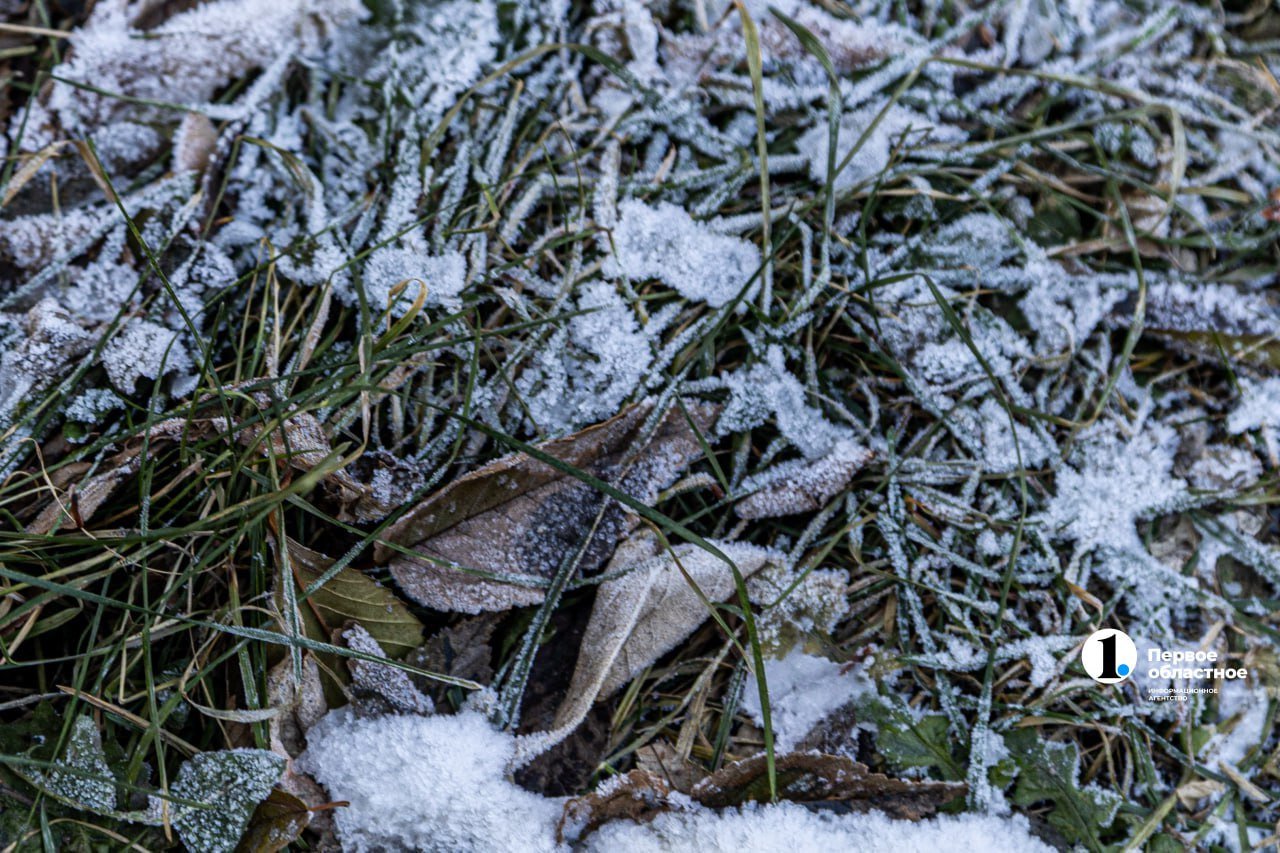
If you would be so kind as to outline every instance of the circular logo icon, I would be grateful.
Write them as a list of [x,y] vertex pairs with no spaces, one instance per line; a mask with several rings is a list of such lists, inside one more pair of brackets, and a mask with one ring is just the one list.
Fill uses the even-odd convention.
[[1137,665],[1137,649],[1133,640],[1125,633],[1116,629],[1103,629],[1092,634],[1083,645],[1081,652],[1082,664],[1088,675],[1099,683],[1110,684],[1122,682],[1132,674]]

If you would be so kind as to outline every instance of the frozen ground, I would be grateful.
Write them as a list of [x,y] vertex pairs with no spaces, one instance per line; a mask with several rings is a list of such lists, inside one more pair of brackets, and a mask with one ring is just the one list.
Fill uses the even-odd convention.
[[[1280,260],[1280,7],[1264,4],[1094,0],[993,2],[566,0],[211,0],[203,3],[102,0],[90,7],[0,4],[0,155],[0,513],[0,694],[0,842],[82,847],[108,839],[229,851],[244,830],[258,844],[487,851],[514,837],[532,849],[830,849],[855,840],[869,849],[1138,847],[1243,849],[1277,842],[1280,520],[1276,513],[1280,337],[1275,288]],[[1082,640],[1099,627],[1123,628],[1140,647],[1207,651],[1251,674],[1181,703],[1147,700],[1167,683],[1145,665],[1120,686],[1096,684],[1078,663]],[[806,799],[774,762],[814,752],[823,807],[755,801]],[[763,751],[764,775],[708,793],[707,780]],[[628,771],[668,792],[617,797]],[[565,834],[562,813],[603,816]]]

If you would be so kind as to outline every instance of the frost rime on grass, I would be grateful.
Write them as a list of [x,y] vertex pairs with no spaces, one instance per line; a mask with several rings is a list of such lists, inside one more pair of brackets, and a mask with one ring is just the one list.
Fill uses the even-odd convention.
[[[215,347],[214,364],[236,363],[230,337],[211,317],[241,318],[241,298],[269,265],[300,302],[328,287],[337,306],[319,332],[336,342],[312,364],[317,400],[338,396],[324,375],[369,377],[365,342],[410,310],[424,285],[423,314],[390,351],[395,362],[425,322],[442,322],[426,363],[394,363],[399,384],[371,406],[372,443],[429,482],[458,459],[486,452],[449,411],[534,441],[601,421],[640,396],[700,395],[725,406],[711,439],[736,450],[720,457],[745,541],[803,552],[840,523],[837,544],[898,578],[897,652],[936,674],[929,700],[982,769],[1021,710],[970,695],[955,674],[981,671],[990,647],[999,666],[1031,665],[1007,683],[1034,692],[1050,685],[1064,638],[1083,630],[1087,613],[1059,581],[1082,584],[1145,641],[1168,644],[1253,612],[1280,588],[1280,556],[1250,512],[1276,458],[1278,380],[1245,350],[1278,335],[1270,268],[1237,262],[1275,239],[1257,207],[1280,179],[1271,96],[1275,45],[1246,38],[1236,17],[1177,0],[1156,11],[1115,0],[995,3],[969,9],[860,0],[844,11],[798,0],[773,4],[823,41],[838,75],[840,173],[831,234],[816,201],[827,171],[832,92],[825,68],[762,2],[745,3],[759,28],[775,251],[772,300],[756,305],[762,256],[754,85],[744,69],[740,16],[619,0],[572,8],[563,2],[394,4],[379,18],[349,0],[222,0],[175,13],[145,30],[123,2],[98,4],[44,93],[10,120],[3,151],[21,156],[60,144],[0,219],[0,429],[43,442],[68,418],[120,422],[152,381],[159,404],[181,405],[196,386],[193,333]],[[1159,346],[1212,366],[1196,336],[1223,335],[1240,391],[1186,387],[1187,374],[1127,363],[1117,343],[1134,325],[1144,293],[1143,357]],[[769,612],[772,588],[752,590],[776,645],[830,628],[844,577],[818,568],[813,586]],[[177,303],[152,275],[118,213],[65,142],[90,137],[148,246],[162,252]],[[1199,565],[1185,573],[1164,543],[1148,547],[1164,517],[1198,507]],[[1245,602],[1242,579],[1223,581],[1217,563],[1229,555],[1259,575]],[[365,414],[350,409],[317,412],[335,439]],[[32,405],[83,365],[86,378],[42,410]],[[619,63],[614,68],[552,45],[581,40]],[[1009,572],[1017,591],[1006,608],[989,591]],[[206,158],[227,181],[220,195],[198,165]],[[0,473],[27,464],[7,447]],[[1119,186],[1116,198],[1091,196],[1102,182]],[[1136,233],[1133,247],[1123,236],[1121,205]],[[977,644],[1000,613],[1002,635]],[[1025,107],[1053,102],[1051,119]],[[1167,708],[1125,711],[1154,720]]]

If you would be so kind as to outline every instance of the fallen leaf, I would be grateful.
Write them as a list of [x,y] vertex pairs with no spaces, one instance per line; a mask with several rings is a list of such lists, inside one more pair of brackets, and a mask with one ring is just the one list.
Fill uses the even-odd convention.
[[37,774],[34,779],[44,791],[76,807],[102,813],[112,813],[116,804],[116,785],[114,776],[107,763],[99,730],[88,715],[77,717],[72,726],[63,755],[47,773]]
[[193,171],[202,171],[209,165],[217,140],[217,131],[210,119],[201,112],[188,112],[183,117],[174,135],[174,168],[176,172]]
[[[965,783],[897,779],[869,771],[866,766],[843,756],[806,752],[781,755],[776,758],[778,797],[798,802],[833,801],[848,811],[880,811],[897,819],[920,820],[933,814],[939,807],[967,794]],[[640,768],[605,781],[595,792],[567,800],[557,831],[559,841],[575,843],[613,819],[646,822],[673,808],[688,808],[688,800],[673,799],[673,789],[658,773]],[[749,801],[769,802],[770,798],[766,756],[762,754],[727,765],[693,785],[689,797],[703,807],[718,809],[740,806]]]
[[[392,591],[353,567],[348,565],[308,596],[303,604],[313,612],[328,635],[340,629],[348,622],[358,623],[388,656],[398,658],[421,644],[422,624]],[[324,575],[332,566],[333,560],[290,539],[288,543],[290,562],[300,593]]]
[[848,486],[855,474],[874,456],[866,447],[842,440],[828,455],[812,461],[800,459],[784,462],[743,482],[743,490],[751,493],[736,503],[736,512],[741,518],[754,520],[816,511],[821,509]]
[[669,810],[671,789],[661,778],[644,770],[636,769],[624,775],[612,777],[601,784],[596,791],[567,801],[557,828],[557,840],[562,843],[578,841],[605,823],[620,819],[644,822],[651,820],[659,813]]
[[[85,526],[117,488],[138,472],[144,447],[154,453],[160,443],[175,441],[182,437],[187,422],[176,418],[162,421],[150,429],[146,443],[140,438],[129,441],[124,448],[104,463],[101,471],[85,479],[71,484],[65,497],[50,501],[26,530],[29,535],[44,535],[51,533],[67,520],[79,526]],[[196,433],[200,432],[201,427],[195,426]]]
[[302,678],[295,679],[292,661],[286,657],[268,671],[266,683],[268,707],[280,709],[279,713],[268,721],[269,744],[273,752],[288,760],[300,754],[305,748],[305,732],[328,712],[328,706],[324,698],[319,669],[313,652],[307,651],[302,654]]
[[[285,760],[285,766],[277,788],[305,803],[324,803],[328,796],[315,780],[294,768],[292,761],[306,749],[305,733],[327,713],[328,708],[315,655],[304,651],[302,658],[302,679],[296,681],[292,661],[286,657],[269,671],[267,677],[267,705],[281,711],[268,721],[268,745],[271,751]],[[330,811],[318,811],[310,819],[313,832],[331,836],[335,831]],[[256,812],[250,827],[259,818]]]
[[1265,219],[1271,222],[1280,222],[1280,186],[1271,190],[1268,197],[1268,203],[1262,210],[1262,214]]
[[[919,820],[932,814],[941,806],[968,793],[965,783],[899,779],[870,771],[866,766],[847,757],[811,752],[797,752],[777,756],[775,762],[778,797],[795,801],[838,801],[853,811],[877,810],[899,819]],[[703,805],[714,808],[737,806],[749,801],[770,801],[766,754],[761,754],[729,764],[699,782],[690,795]]]
[[[486,684],[493,679],[492,656],[492,637],[500,617],[493,614],[482,614],[477,616],[465,618],[453,625],[445,627],[435,634],[409,658],[409,662],[422,669]],[[434,687],[441,686],[435,682]]]
[[1189,812],[1196,811],[1199,803],[1206,798],[1220,793],[1227,788],[1222,782],[1206,779],[1195,779],[1177,787],[1175,793],[1179,802]]
[[[118,453],[105,463],[102,471],[74,485],[75,506],[71,506],[71,496],[50,501],[27,529],[28,534],[45,535],[54,531],[62,522],[70,520],[78,526],[85,525],[118,487],[137,473],[144,449],[154,455],[165,443],[205,438],[227,432],[226,418],[219,416],[210,418],[171,418],[155,424],[144,437],[135,437]],[[331,455],[333,451],[319,421],[308,412],[296,412],[272,428],[265,442],[260,440],[265,429],[260,423],[237,431],[236,440],[247,446],[257,444],[264,456],[273,456],[299,471],[306,472],[319,465]],[[341,489],[349,493],[358,488],[340,471],[331,471],[326,477]],[[269,405],[269,397],[257,391],[253,396],[256,404],[264,409]],[[198,460],[189,471],[198,470]]]
[[[169,802],[170,821],[184,843],[189,849],[220,853],[234,850],[256,808],[272,791],[284,768],[284,760],[270,751],[254,749],[236,749],[199,753],[184,763],[169,790],[175,800]],[[183,801],[199,803],[200,807],[188,805]]]
[[311,813],[304,801],[276,787],[255,810],[237,848],[237,853],[274,853],[284,849],[299,838],[311,822]]
[[[379,542],[375,555],[380,562],[390,561],[391,573],[411,599],[438,610],[476,613],[536,604],[543,600],[545,583],[571,554],[580,553],[578,571],[586,575],[606,562],[619,540],[638,523],[634,515],[590,486],[552,466],[521,453],[504,457],[452,482],[419,505],[387,530],[385,540],[411,547],[419,556],[406,556]],[[680,408],[670,410],[659,422],[648,442],[644,442],[643,426],[654,405],[647,402],[632,406],[613,419],[539,446],[540,450],[573,467],[593,475],[644,503],[650,503],[701,453],[701,446]],[[694,405],[688,411],[701,431],[714,419],[714,407]],[[584,531],[594,531],[584,548]]]
[[7,206],[25,185],[29,183],[50,159],[59,155],[64,148],[71,144],[69,140],[58,140],[47,145],[39,150],[28,155],[22,160],[22,165],[13,172],[3,196],[0,200],[0,208]]
[[[568,696],[558,711],[553,732],[569,731],[584,717],[596,698],[610,695],[696,630],[709,616],[708,608],[689,583],[691,579],[709,602],[722,602],[735,591],[732,569],[718,557],[692,544],[682,544],[660,554],[656,539],[645,534],[626,541],[610,563],[608,573],[627,572],[600,585],[583,641]],[[734,561],[743,577],[749,577],[777,559],[776,552],[746,543],[712,542]]]

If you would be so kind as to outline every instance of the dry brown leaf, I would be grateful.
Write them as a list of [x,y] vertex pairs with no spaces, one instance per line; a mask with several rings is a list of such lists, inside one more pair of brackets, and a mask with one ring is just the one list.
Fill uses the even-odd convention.
[[202,113],[188,112],[183,117],[174,136],[174,168],[175,172],[194,171],[202,171],[209,165],[217,140],[217,131],[209,118]]
[[158,443],[177,440],[182,434],[186,422],[179,419],[168,419],[151,428],[146,444],[140,438],[129,442],[123,450],[105,462],[100,472],[80,481],[73,482],[65,494],[49,502],[33,522],[27,526],[26,532],[33,535],[47,535],[68,520],[78,527],[86,525],[115,490],[138,471],[144,447],[149,447],[154,451]]
[[305,747],[304,733],[320,720],[328,710],[323,694],[319,668],[313,654],[308,651],[302,654],[302,680],[295,680],[292,661],[286,657],[268,671],[266,683],[268,707],[281,709],[279,713],[268,721],[268,732],[270,749],[288,760],[301,753]]
[[[541,582],[548,580],[569,555],[582,551],[577,571],[589,574],[607,560],[621,538],[637,525],[637,518],[613,500],[575,478],[522,453],[504,457],[454,481],[422,503],[386,531],[386,540],[411,547],[420,557],[403,555],[380,543],[375,554],[379,561],[390,561],[390,571],[405,592],[417,602],[439,610],[473,613],[537,604],[545,597]],[[645,422],[654,405],[647,402],[632,406],[613,419],[539,446],[540,450],[573,467],[597,477],[642,502],[650,503],[700,454],[700,444],[680,408],[672,409],[661,419],[648,442],[643,444]],[[715,414],[712,406],[689,406],[690,415],[700,430],[707,428]],[[595,529],[590,542],[583,547],[584,532]]]
[[[439,631],[409,657],[408,662],[420,668],[433,672],[469,680],[486,685],[493,679],[492,656],[492,639],[494,631],[501,617],[494,614],[483,614],[464,619]],[[428,686],[437,688],[441,685],[437,682]],[[416,682],[420,688],[426,686],[420,682]]]
[[[328,712],[318,666],[314,654],[304,651],[302,659],[302,677],[300,681],[295,680],[292,662],[287,656],[267,673],[267,705],[281,711],[268,721],[268,745],[270,750],[286,760],[285,769],[278,785],[279,789],[311,805],[323,804],[328,799],[324,789],[311,777],[294,769],[292,760],[305,749],[305,733]],[[334,830],[332,812],[321,811],[313,813],[311,828],[322,835],[333,836]]]
[[[777,793],[780,798],[798,801],[838,800],[853,811],[879,810],[899,819],[919,820],[932,814],[941,806],[967,793],[967,785],[962,783],[895,779],[869,770],[866,766],[847,757],[810,752],[799,752],[776,756]],[[699,782],[692,791],[692,797],[704,806],[722,808],[740,805],[748,801],[770,801],[766,755],[762,754],[729,764]]]
[[[930,816],[940,807],[968,793],[965,783],[905,780],[874,773],[864,765],[846,757],[809,752],[780,755],[776,758],[777,797],[798,802],[835,801],[848,811],[879,811],[898,819],[919,820]],[[659,774],[647,769],[637,769],[604,782],[596,792],[567,800],[557,831],[560,842],[576,842],[612,820],[650,821],[660,813],[689,804],[672,803],[672,788]],[[720,809],[739,806],[749,801],[771,801],[765,754],[729,764],[693,785],[690,794],[693,801],[707,808]]]
[[1220,793],[1226,789],[1225,784],[1216,780],[1202,779],[1195,779],[1179,786],[1175,791],[1178,800],[1185,809],[1190,812],[1196,811],[1200,802],[1206,798]]
[[578,841],[602,825],[613,820],[622,819],[645,823],[660,813],[669,810],[671,789],[660,777],[638,768],[624,775],[611,778],[605,782],[594,792],[568,800],[557,828],[557,840],[562,843]]
[[[678,545],[660,554],[655,538],[645,535],[626,541],[615,556],[607,572],[630,572],[601,584],[583,640],[568,696],[558,712],[552,732],[569,732],[586,714],[597,697],[608,696],[696,630],[710,616],[705,603],[689,582],[690,578],[709,602],[722,602],[735,591],[733,570],[719,558],[693,544]],[[711,543],[732,559],[744,577],[750,577],[778,557],[773,551],[745,543],[715,542]]]
[[284,849],[297,840],[310,823],[312,814],[303,800],[288,792],[276,787],[256,808],[236,849],[237,853],[275,853]]
[[853,443],[841,441],[828,455],[815,460],[795,460],[782,463],[748,480],[743,489],[752,492],[736,504],[736,514],[745,519],[756,519],[776,517],[820,510],[849,485],[854,476],[874,455],[869,449]]
[[65,147],[72,143],[68,140],[59,140],[49,144],[37,151],[25,156],[22,160],[22,165],[14,171],[3,196],[0,200],[0,208],[7,206],[26,184],[30,182],[51,158],[58,156]]

